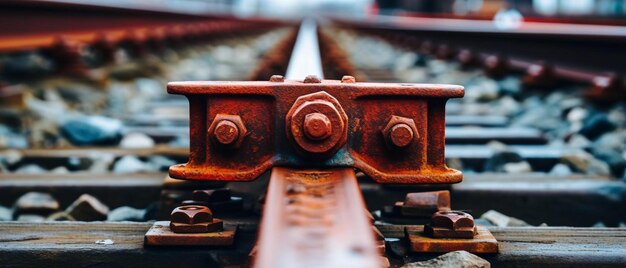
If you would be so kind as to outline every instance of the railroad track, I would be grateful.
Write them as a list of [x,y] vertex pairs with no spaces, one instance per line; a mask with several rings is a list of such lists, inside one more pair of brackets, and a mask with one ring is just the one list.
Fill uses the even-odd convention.
[[[547,176],[543,172],[547,172],[575,149],[548,145],[549,139],[543,131],[531,128],[511,129],[508,116],[480,115],[465,115],[462,104],[451,103],[448,108],[446,157],[450,160],[461,160],[466,167],[480,172],[499,150],[484,144],[495,139],[506,144],[540,173],[506,175],[506,182],[497,174],[469,174],[461,184],[443,188],[451,190],[454,203],[479,214],[491,208],[524,219],[535,225],[546,222],[550,225],[589,226],[600,221],[610,226],[618,225],[626,216],[615,211],[624,207],[625,192],[623,183],[604,176],[581,175]],[[72,264],[90,264],[101,261],[114,265],[128,265],[127,257],[148,255],[160,261],[154,265],[162,266],[186,257],[199,258],[190,263],[197,266],[206,255],[216,264],[231,263],[248,266],[247,255],[251,249],[257,229],[258,216],[254,216],[236,217],[231,220],[243,230],[240,244],[233,249],[217,250],[203,249],[192,252],[172,248],[157,253],[142,247],[143,235],[149,226],[144,223],[131,224],[127,223],[48,223],[44,224],[18,223],[0,223],[1,233],[14,235],[2,237],[2,263],[39,264],[44,253],[51,251]],[[178,191],[188,192],[195,187],[215,188],[224,186],[235,189],[234,194],[255,199],[261,187],[246,186],[242,183],[214,184],[184,182],[174,185],[163,172],[119,174],[110,173],[111,167],[99,174],[75,172],[65,175],[5,173],[0,175],[1,192],[6,191],[0,203],[8,207],[21,194],[31,191],[50,191],[64,206],[83,193],[91,193],[112,207],[125,205],[145,207],[158,200],[163,200],[163,194]],[[495,257],[488,257],[492,264],[502,266],[520,264],[516,256],[523,256],[537,265],[554,263],[578,265],[585,263],[613,265],[625,262],[617,248],[622,244],[623,229],[588,229],[552,228],[520,231],[514,228],[492,228],[496,238],[504,241],[502,252]],[[125,132],[130,133],[142,133],[152,138],[158,145],[152,148],[136,149],[105,147],[59,149],[24,149],[1,151],[5,158],[16,154],[21,157],[8,168],[15,172],[21,165],[36,164],[50,170],[63,165],[70,170],[82,170],[71,166],[77,159],[94,159],[94,152],[119,159],[125,156],[148,157],[158,155],[167,157],[175,162],[186,162],[188,147],[167,145],[175,138],[188,136],[188,120],[186,102],[173,100],[151,102],[148,106],[163,112],[156,116],[151,112],[123,117]],[[402,198],[407,192],[443,189],[440,185],[404,187],[383,186],[369,182],[367,177],[359,177],[364,199],[370,210],[378,210]],[[598,249],[604,258],[584,258],[573,253],[594,245],[590,241],[575,241],[578,236],[585,237],[588,232],[601,237],[606,246]],[[398,77],[384,70],[362,68],[354,63],[341,69],[352,69],[366,79],[380,81],[399,81]],[[324,64],[322,77],[328,77],[326,64],[337,62],[337,58],[349,57],[349,50],[341,49],[341,42],[332,34],[325,33],[319,39],[334,41],[335,50],[343,51],[344,55],[329,57],[329,47],[321,48],[321,60]],[[84,248],[102,249],[91,240],[111,238],[119,244],[108,249],[96,259],[89,253],[82,253],[66,245],[83,243]],[[290,59],[266,56],[259,66],[270,66],[276,70],[287,70]],[[404,237],[401,224],[390,227],[379,225],[381,232],[389,239]],[[281,40],[276,53],[282,54],[294,44],[294,38],[285,37]],[[527,247],[528,243],[541,243],[544,253],[536,255],[534,247]],[[549,232],[557,232],[558,236],[537,240],[532,237],[546,236]],[[37,249],[33,251],[16,246],[17,241]],[[249,75],[265,80],[270,73]],[[250,211],[255,202],[246,202],[246,211]],[[425,256],[409,255],[412,260],[421,259]],[[479,127],[475,130],[467,131],[466,126]],[[579,215],[563,216],[563,211]],[[53,232],[63,232],[58,236],[49,236]],[[94,230],[99,230],[101,235],[93,236]],[[502,200],[496,207],[494,199]],[[392,258],[392,265],[400,264]],[[45,47],[51,43],[35,45]],[[136,196],[137,190],[145,194]],[[553,202],[558,199],[569,202]],[[267,70],[263,67],[255,70]],[[97,259],[104,256],[108,259]]]

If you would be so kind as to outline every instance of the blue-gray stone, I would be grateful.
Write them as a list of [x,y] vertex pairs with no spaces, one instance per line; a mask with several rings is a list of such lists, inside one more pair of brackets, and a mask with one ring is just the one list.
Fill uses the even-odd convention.
[[66,138],[74,145],[110,145],[119,143],[122,136],[122,124],[120,120],[99,116],[86,116],[77,118],[70,119],[64,122],[61,127],[61,131]]

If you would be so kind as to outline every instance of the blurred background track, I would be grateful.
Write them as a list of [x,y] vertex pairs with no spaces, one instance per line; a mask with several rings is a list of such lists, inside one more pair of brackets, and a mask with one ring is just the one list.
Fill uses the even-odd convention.
[[[272,74],[286,75],[302,15],[316,15],[323,78],[336,80],[348,74],[360,81],[461,84],[466,88],[466,97],[447,104],[446,157],[448,166],[463,171],[465,178],[461,184],[446,186],[422,185],[416,186],[378,185],[362,174],[357,175],[366,202],[382,233],[389,238],[400,238],[403,224],[415,224],[409,219],[385,219],[385,209],[411,192],[445,189],[451,190],[453,208],[471,212],[476,218],[493,209],[513,219],[522,219],[521,229],[481,219],[503,243],[501,255],[485,257],[495,265],[619,265],[625,263],[623,252],[626,217],[626,124],[624,74],[626,31],[624,1],[583,1],[569,5],[563,0],[551,7],[547,1],[341,1],[298,4],[294,1],[186,1],[101,1],[4,1],[0,3],[0,222],[0,231],[0,261],[26,265],[40,264],[49,250],[57,253],[69,264],[90,264],[101,262],[127,266],[129,257],[147,256],[159,266],[180,258],[205,256],[216,264],[233,263],[244,266],[255,236],[258,213],[268,179],[266,175],[251,183],[209,183],[170,180],[165,173],[170,165],[186,162],[189,148],[189,115],[187,99],[165,93],[166,82],[186,80],[268,80]],[[222,216],[240,225],[243,231],[239,246],[224,250],[166,250],[167,255],[142,248],[142,237],[151,220],[166,219],[172,208],[190,197],[192,189],[228,187],[243,203],[242,210]],[[111,223],[77,221],[60,223],[52,222],[83,194],[90,194],[108,207],[101,217]],[[101,251],[94,241],[101,238],[115,239],[121,248],[110,248],[94,260],[88,250],[79,254],[68,244]],[[430,256],[397,257],[396,245],[387,244],[392,265]]]

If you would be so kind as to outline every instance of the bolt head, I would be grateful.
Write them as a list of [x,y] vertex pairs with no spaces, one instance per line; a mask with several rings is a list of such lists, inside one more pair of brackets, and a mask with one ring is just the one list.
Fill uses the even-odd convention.
[[213,221],[213,216],[212,212],[207,206],[189,205],[176,207],[173,211],[170,216],[171,222],[175,223],[190,224],[209,223]]
[[437,228],[444,228],[454,230],[460,230],[464,228],[474,228],[474,221],[473,217],[469,214],[461,211],[437,211],[431,218],[431,226]]
[[232,148],[239,148],[245,137],[247,133],[247,130],[240,116],[239,115],[217,114],[209,127],[208,132],[210,136],[211,136],[215,143],[222,146]]
[[321,83],[321,82],[320,78],[314,75],[310,75],[306,76],[303,82],[306,83]]
[[404,123],[400,123],[393,126],[390,131],[389,138],[391,142],[394,146],[402,148],[407,146],[411,144],[414,139],[414,134],[410,126]]
[[329,137],[332,133],[332,126],[331,122],[325,114],[315,112],[317,113],[311,113],[306,115],[304,121],[304,132],[307,137],[311,139],[316,141],[323,140]]
[[[306,157],[312,157],[319,158],[332,156],[337,150],[347,142],[347,127],[348,119],[346,114],[337,100],[333,96],[323,91],[313,93],[301,96],[295,101],[285,118],[287,136],[294,146],[297,152]],[[331,135],[326,135],[327,131]]]
[[227,145],[231,144],[237,140],[239,136],[239,131],[237,125],[230,121],[226,120],[220,120],[215,128],[214,134],[217,141],[223,145]]
[[269,81],[272,82],[284,82],[284,77],[281,75],[273,75],[271,76]]
[[355,83],[356,81],[355,77],[346,75],[342,77],[341,82],[344,83]]
[[382,133],[388,146],[393,149],[401,148],[405,148],[411,145],[415,139],[419,138],[419,134],[416,127],[414,120],[410,118],[393,115],[384,128],[383,127]]

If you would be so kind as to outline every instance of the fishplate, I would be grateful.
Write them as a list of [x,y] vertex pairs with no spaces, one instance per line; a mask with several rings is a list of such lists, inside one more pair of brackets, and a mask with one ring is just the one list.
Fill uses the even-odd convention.
[[167,88],[169,93],[185,95],[190,101],[190,154],[188,163],[171,166],[170,177],[191,180],[252,181],[272,167],[325,168],[342,167],[353,167],[365,173],[379,183],[456,183],[462,181],[462,173],[446,167],[444,154],[445,136],[445,104],[448,99],[463,97],[464,87],[454,85],[375,83],[360,83],[347,76],[340,80],[322,80],[311,75],[302,81],[285,80],[280,76],[275,76],[269,81],[243,82],[170,82]]

